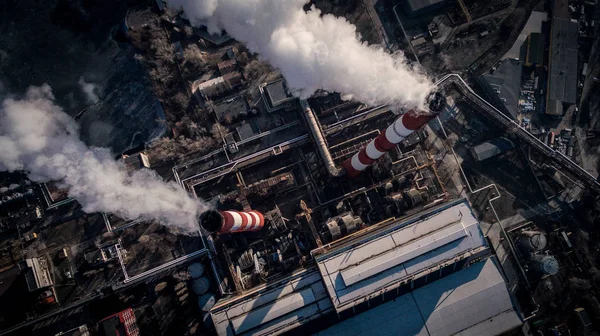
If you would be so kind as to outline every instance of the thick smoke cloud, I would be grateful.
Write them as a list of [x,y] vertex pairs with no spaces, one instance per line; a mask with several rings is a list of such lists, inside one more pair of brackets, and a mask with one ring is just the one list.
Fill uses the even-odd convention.
[[194,200],[177,184],[164,182],[151,170],[140,170],[130,176],[125,170],[122,164],[115,161],[111,152],[104,148],[87,147],[78,137],[78,128],[76,123],[56,105],[49,86],[30,88],[22,99],[8,98],[4,99],[0,107],[0,171],[26,170],[31,180],[38,182],[61,181],[69,190],[69,195],[79,201],[86,212],[106,212],[118,214],[126,219],[149,218],[159,219],[163,224],[178,227],[191,232],[197,228],[195,222],[197,214],[206,209],[205,205]]
[[352,95],[354,99],[371,105],[386,104],[398,107],[409,107],[422,106],[424,100],[433,87],[432,83],[428,78],[411,67],[402,54],[390,55],[379,46],[369,46],[361,42],[356,31],[356,27],[345,20],[331,15],[324,15],[318,10],[314,8],[307,12],[302,9],[307,0],[167,0],[171,7],[183,10],[194,25],[206,25],[211,33],[220,33],[223,28],[234,38],[246,44],[251,51],[258,53],[274,66],[280,69],[290,87],[301,97],[306,98],[319,89],[323,89]]

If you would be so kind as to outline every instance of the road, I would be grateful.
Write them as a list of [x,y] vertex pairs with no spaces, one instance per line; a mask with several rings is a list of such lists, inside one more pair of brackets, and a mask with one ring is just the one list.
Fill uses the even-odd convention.
[[455,74],[450,74],[445,76],[436,83],[438,87],[445,87],[449,85],[455,85],[467,100],[476,105],[490,118],[503,126],[509,132],[513,134],[522,141],[540,152],[546,157],[582,182],[588,188],[594,191],[595,193],[600,194],[600,184],[595,177],[563,154],[551,148],[507,117],[478,95],[471,89],[461,77]]

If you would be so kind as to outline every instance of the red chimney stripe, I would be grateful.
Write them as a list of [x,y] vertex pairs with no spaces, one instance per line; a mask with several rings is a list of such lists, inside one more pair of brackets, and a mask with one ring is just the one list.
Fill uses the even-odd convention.
[[416,130],[420,128],[426,124],[436,116],[433,114],[418,114],[413,110],[411,110],[404,114],[402,118],[402,122],[405,128],[411,130]]
[[370,158],[367,154],[365,148],[362,148],[359,153],[358,157],[359,161],[365,165],[371,165],[375,160]]

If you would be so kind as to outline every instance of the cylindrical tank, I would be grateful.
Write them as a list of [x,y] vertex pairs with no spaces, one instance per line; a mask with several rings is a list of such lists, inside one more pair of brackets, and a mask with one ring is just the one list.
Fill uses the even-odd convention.
[[548,141],[548,146],[551,146],[552,147],[555,141],[555,133],[553,132],[549,132]]
[[260,212],[252,210],[253,211],[243,212],[231,210],[224,211],[208,210],[200,215],[199,223],[202,228],[208,232],[212,233],[217,232],[221,234],[226,233],[253,231],[257,231],[263,228],[264,224],[264,216]]
[[214,295],[210,293],[206,293],[198,298],[198,305],[201,310],[205,312],[209,312],[215,304],[216,300]]
[[192,289],[196,295],[200,295],[204,294],[209,291],[210,284],[209,280],[205,277],[201,277],[196,279],[195,279],[192,284]]
[[208,328],[210,330],[214,329],[214,326],[211,314],[209,313],[203,313],[202,318],[203,323],[207,329]]
[[445,97],[439,92],[435,92],[428,98],[429,112],[410,110],[401,116],[376,138],[370,142],[357,153],[345,161],[342,165],[348,177],[353,178],[357,176],[375,161],[393,148],[407,137],[413,132],[421,128],[437,115],[443,108],[445,104]]
[[200,263],[193,263],[188,267],[188,271],[191,277],[194,279],[201,277],[204,273],[204,265],[203,265]]
[[545,235],[541,232],[537,231],[524,231],[520,233],[518,240],[521,245],[522,246],[530,251],[536,252],[537,251],[541,251],[545,248],[547,244],[547,240]]
[[532,257],[532,264],[535,270],[545,275],[553,275],[558,273],[559,268],[559,264],[557,260],[553,256],[547,255],[537,255],[533,254]]

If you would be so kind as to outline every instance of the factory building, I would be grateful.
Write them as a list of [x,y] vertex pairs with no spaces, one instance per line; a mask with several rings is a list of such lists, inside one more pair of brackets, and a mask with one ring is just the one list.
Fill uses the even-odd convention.
[[504,279],[498,269],[500,263],[493,257],[476,263],[464,269],[415,290],[344,321],[316,334],[320,336],[341,335],[372,335],[374,326],[381,326],[395,335],[428,335],[432,336],[453,335],[498,335],[518,327],[523,323],[510,296]]
[[53,285],[53,278],[49,270],[47,262],[44,258],[38,257],[40,258],[32,258],[26,259],[20,264],[20,268],[25,270],[25,277],[29,291],[34,291],[43,288],[49,287]]
[[479,81],[490,98],[493,105],[507,116],[515,120],[519,111],[519,100],[521,84],[522,66],[520,61],[515,59],[505,59],[499,64],[495,70],[482,76]]
[[552,21],[551,36],[549,56],[549,71],[546,110],[546,114],[556,117],[563,117],[565,105],[570,105],[575,104],[577,97],[578,55],[578,44],[579,24],[568,19],[554,17]]
[[405,8],[407,12],[410,16],[415,16],[419,14],[423,14],[425,12],[439,8],[444,4],[445,0],[409,0],[405,2]]
[[[278,334],[309,325],[314,329],[322,324],[322,335],[344,334],[349,330],[366,334],[373,327],[371,316],[388,317],[385,322],[389,332],[399,335],[439,335],[464,331],[468,334],[498,334],[519,326],[522,322],[513,304],[495,259],[489,257],[491,252],[467,201],[462,198],[436,207],[403,220],[379,224],[367,233],[346,237],[312,252],[317,266],[308,268],[271,284],[258,287],[243,295],[218,302],[210,312],[219,335],[257,335]],[[325,329],[341,320],[339,325]],[[462,317],[454,316],[460,310]]]
[[284,107],[285,103],[292,101],[294,98],[288,88],[284,78],[273,82],[264,84],[260,86],[260,89],[264,99],[267,110],[271,112],[278,110],[283,107]]
[[488,141],[476,146],[471,149],[471,153],[473,157],[476,161],[482,161],[490,158],[515,148],[514,143],[510,140],[506,138],[502,137],[492,140]]
[[202,79],[194,82],[192,84],[191,90],[193,94],[197,94],[208,99],[214,97],[219,96],[231,90],[231,85],[230,87],[228,80],[227,82],[223,76],[211,79],[204,81]]
[[139,330],[137,326],[136,318],[134,312],[131,308],[127,308],[127,309],[107,317],[98,322],[99,326],[99,331],[101,335],[110,336],[118,335],[119,336],[139,336],[140,334]]
[[545,42],[545,36],[543,33],[533,32],[528,35],[526,39],[521,46],[520,53],[520,59],[523,63],[523,65],[528,67],[533,66],[542,66],[546,65],[545,58],[544,46]]

